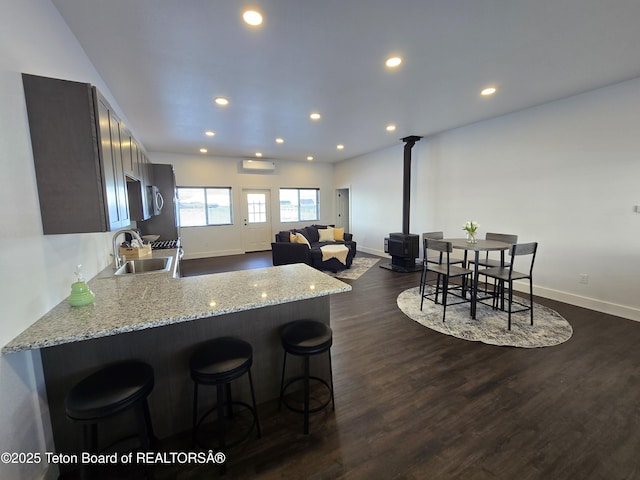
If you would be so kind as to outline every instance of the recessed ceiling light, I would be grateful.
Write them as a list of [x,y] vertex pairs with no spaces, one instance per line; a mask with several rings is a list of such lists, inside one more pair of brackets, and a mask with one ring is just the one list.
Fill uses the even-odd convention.
[[307,156],[307,158],[305,158],[309,161],[311,161],[315,158],[312,156]]
[[205,148],[200,148],[200,153],[206,153],[209,151]]
[[261,157],[264,155],[260,152],[256,152],[255,155],[257,157]]
[[335,147],[339,150],[343,150],[344,149],[344,145],[343,144],[339,144]]
[[216,97],[215,99],[215,103],[221,106],[225,106],[229,104],[229,100],[227,98],[223,97]]
[[402,58],[396,56],[392,57],[391,57],[386,60],[385,65],[390,68],[394,68],[399,66],[402,62]]
[[495,92],[496,94],[497,88],[495,87],[487,87],[483,89],[480,91],[481,95],[486,96],[493,95]]
[[215,132],[211,131],[207,131],[206,130],[205,135],[211,137],[215,136]]
[[321,117],[320,113],[314,112],[310,114],[310,119],[315,120],[319,120]]
[[282,138],[277,138],[275,139],[276,143],[280,144],[284,143],[284,139]]
[[396,125],[392,124],[390,124],[386,126],[386,131],[391,132],[392,132],[396,130]]
[[243,13],[243,20],[249,25],[253,26],[257,26],[262,24],[263,20],[261,13],[255,10],[248,10]]

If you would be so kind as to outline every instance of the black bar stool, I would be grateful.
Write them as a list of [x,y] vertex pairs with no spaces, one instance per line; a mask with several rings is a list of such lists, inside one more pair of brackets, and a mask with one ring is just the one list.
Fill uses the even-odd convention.
[[[279,406],[279,410],[283,402],[292,411],[304,414],[304,434],[309,434],[309,414],[323,410],[331,400],[333,410],[335,410],[334,392],[330,349],[332,345],[332,331],[329,326],[321,322],[313,320],[296,320],[284,326],[281,333],[281,339],[285,354],[283,362]],[[324,352],[328,353],[329,365],[330,384],[324,379],[310,375],[310,357]],[[318,407],[310,408],[310,380],[314,380],[326,386],[330,394],[329,398]],[[285,385],[285,375],[287,354],[304,357],[304,372],[302,376],[297,376],[289,379]],[[285,398],[286,391],[290,386],[299,381],[303,382],[303,409],[292,406]]]
[[[192,436],[194,447],[198,445],[197,438],[197,431],[204,419],[215,410],[217,414],[217,449],[224,450],[236,445],[247,438],[255,425],[257,432],[257,438],[261,437],[260,426],[257,411],[251,369],[253,354],[252,345],[242,340],[230,337],[223,337],[208,341],[201,345],[191,358],[190,363],[191,377],[194,382],[194,390]],[[239,405],[248,409],[252,414],[253,422],[244,436],[228,444],[225,437],[225,422],[224,407],[227,406],[227,417],[233,416],[232,405]],[[198,385],[216,385],[216,405],[205,413],[198,419]],[[232,400],[231,391],[231,382],[247,373],[248,375],[252,404]],[[224,473],[224,463],[221,467]]]
[[[98,445],[97,424],[128,409],[135,409],[140,442],[142,449],[149,451],[155,446],[156,442],[148,407],[147,398],[154,386],[154,373],[152,367],[140,361],[128,361],[108,366],[88,376],[72,387],[65,399],[66,414],[69,419],[83,424],[83,449],[91,453],[98,453]],[[89,465],[82,464],[81,469],[81,478],[93,478],[93,475],[89,476]],[[152,478],[152,470],[147,468],[147,477]]]

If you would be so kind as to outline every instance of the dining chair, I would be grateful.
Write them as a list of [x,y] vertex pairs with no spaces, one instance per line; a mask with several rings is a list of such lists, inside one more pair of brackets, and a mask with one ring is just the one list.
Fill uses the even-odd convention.
[[[442,279],[442,289],[443,321],[445,321],[446,312],[446,308],[448,304],[448,294],[454,290],[461,289],[461,295],[454,295],[462,300],[455,303],[449,303],[449,305],[453,305],[471,301],[466,296],[466,285],[473,272],[461,266],[452,265],[450,255],[453,249],[451,242],[436,240],[424,237],[424,258],[428,258],[429,251],[433,251],[443,260],[438,263],[424,262],[423,267],[423,276],[425,279],[421,292],[421,303],[420,308],[422,312],[425,297],[437,304],[440,291],[440,284]],[[436,274],[435,293],[425,293],[427,282],[428,271]],[[450,280],[455,278],[460,278],[462,283],[450,289]]]
[[[426,247],[424,247],[424,240],[427,238],[435,240],[444,240],[444,233],[441,231],[434,232],[428,232],[422,233],[423,245],[423,268],[420,283],[420,289],[421,295],[424,291],[424,287],[426,278],[426,271],[424,268],[424,264],[427,262],[439,264],[443,262],[443,254],[444,253],[440,252],[429,257],[427,255]],[[462,264],[465,262],[461,259],[455,259],[451,259],[451,264]]]
[[[486,240],[498,241],[512,245],[517,243],[518,239],[518,235],[511,234],[491,233],[487,232],[485,236]],[[490,252],[487,250],[485,257],[478,260],[478,267],[493,267],[508,266],[508,262],[502,263],[503,258],[500,259],[490,258]],[[473,265],[475,261],[472,257],[468,262],[468,267]],[[502,258],[503,254],[502,250],[500,253]]]
[[[509,262],[504,262],[504,251],[492,252],[501,254],[499,259],[490,257],[490,251],[486,251],[484,258],[479,258],[478,263],[478,267],[483,267],[487,268],[504,266],[505,267],[509,267]],[[484,239],[489,240],[498,241],[512,245],[517,243],[518,239],[518,235],[510,234],[493,233],[487,232]],[[475,258],[468,259],[467,268],[474,269]],[[484,292],[488,293],[488,286],[486,281]],[[483,273],[479,272],[479,276]]]
[[[504,310],[504,285],[508,284],[508,330],[511,330],[511,319],[512,313],[526,311],[530,311],[530,319],[532,327],[533,325],[533,287],[532,274],[538,245],[537,241],[532,243],[515,244],[510,247],[509,252],[511,260],[508,267],[493,267],[477,272],[495,280],[493,295],[493,308],[498,309],[498,300],[502,301],[501,309]],[[526,278],[529,282],[529,305],[513,300],[513,284],[514,280],[525,280]],[[521,272],[513,269],[517,259],[520,264],[525,264],[528,259],[528,272]],[[514,304],[524,307],[518,310],[513,310]],[[528,257],[527,259],[517,257]]]

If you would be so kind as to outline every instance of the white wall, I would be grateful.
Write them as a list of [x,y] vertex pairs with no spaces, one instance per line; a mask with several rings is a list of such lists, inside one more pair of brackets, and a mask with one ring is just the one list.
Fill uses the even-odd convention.
[[402,208],[403,158],[404,144],[399,141],[397,146],[378,151],[370,154],[337,164],[334,173],[334,182],[338,188],[346,187],[350,188],[351,211],[350,216],[352,233],[357,244],[358,250],[378,255],[384,255],[384,239],[391,232],[402,232]]
[[[58,303],[68,297],[76,264],[83,264],[84,275],[89,278],[108,265],[111,234],[96,234],[43,236],[41,226],[32,155],[21,76],[22,72],[94,83],[117,109],[117,104],[57,11],[48,0],[3,0],[0,18],[0,158],[0,169],[3,187],[0,191],[0,216],[2,248],[0,254],[5,279],[0,290],[0,304],[2,308],[2,321],[0,325],[0,344],[4,345]],[[53,450],[46,401],[38,351],[0,356],[0,452],[41,452]],[[47,470],[45,462],[39,464],[19,465],[0,463],[0,478],[14,479],[52,477],[56,475],[56,469]]]
[[[634,205],[640,205],[640,142],[636,127],[640,124],[640,78],[423,139],[414,146],[413,159],[411,233],[442,229],[450,237],[462,237],[461,225],[468,220],[479,221],[481,237],[488,231],[518,234],[521,242],[538,241],[540,245],[534,275],[537,294],[640,321],[640,215],[634,212]],[[383,236],[399,228],[402,204],[396,199],[401,195],[402,145],[399,141],[399,146],[339,164],[336,168],[336,182],[353,184],[354,228],[359,248],[381,254]],[[578,283],[581,273],[589,276],[588,285]],[[392,218],[382,222],[375,218]]]
[[[313,223],[334,223],[334,210],[333,165],[328,164],[276,161],[276,171],[267,173],[247,173],[240,168],[241,160],[236,158],[224,158],[208,156],[190,156],[152,152],[148,155],[153,163],[173,164],[178,186],[201,186],[232,187],[234,224],[226,226],[194,227],[182,227],[180,233],[185,252],[185,258],[197,258],[245,253],[242,246],[242,236],[244,227],[241,197],[243,189],[271,189],[271,211],[272,233]],[[320,188],[320,218],[318,222],[280,223],[279,212],[279,190],[281,188]]]

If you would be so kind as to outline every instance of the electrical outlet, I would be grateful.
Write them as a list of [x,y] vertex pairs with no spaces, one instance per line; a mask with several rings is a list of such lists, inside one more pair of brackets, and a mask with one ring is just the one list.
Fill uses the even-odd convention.
[[582,284],[588,284],[589,282],[589,278],[588,274],[580,274],[579,279],[579,283]]

